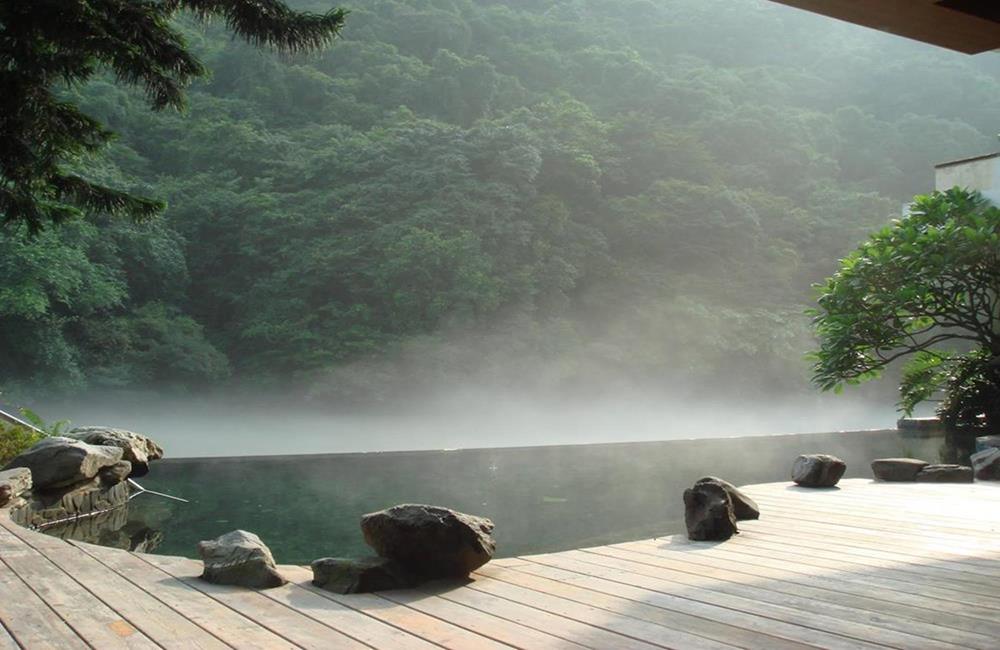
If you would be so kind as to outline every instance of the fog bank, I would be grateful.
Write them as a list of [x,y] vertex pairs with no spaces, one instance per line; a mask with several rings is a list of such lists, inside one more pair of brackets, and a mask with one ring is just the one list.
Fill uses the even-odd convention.
[[173,398],[130,396],[92,398],[77,402],[40,405],[43,416],[51,414],[70,419],[74,426],[102,424],[130,429],[151,435],[165,447],[169,457],[240,456],[577,444],[804,433],[894,427],[897,415],[891,403],[861,396],[821,395],[784,399],[710,399],[632,395],[606,395],[589,398],[545,398],[472,389],[456,389],[443,396],[400,407],[358,410],[331,409],[321,404],[289,405],[245,398]]

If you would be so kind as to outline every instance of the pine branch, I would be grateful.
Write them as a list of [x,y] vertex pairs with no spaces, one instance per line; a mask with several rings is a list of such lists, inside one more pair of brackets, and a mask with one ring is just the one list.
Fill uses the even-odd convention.
[[170,0],[168,6],[190,10],[202,19],[209,19],[218,15],[224,18],[228,28],[251,44],[258,46],[267,46],[286,53],[295,53],[319,50],[331,44],[343,26],[347,13],[344,9],[335,9],[323,14],[294,11],[278,0]]

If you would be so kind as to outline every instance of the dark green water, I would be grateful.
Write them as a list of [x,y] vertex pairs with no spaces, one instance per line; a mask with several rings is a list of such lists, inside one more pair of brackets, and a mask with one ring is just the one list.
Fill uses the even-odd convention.
[[495,520],[499,556],[561,550],[675,533],[683,530],[682,490],[703,475],[717,475],[739,484],[787,480],[790,465],[797,453],[832,453],[848,461],[847,477],[870,477],[869,462],[876,457],[911,455],[933,460],[953,455],[941,438],[908,438],[894,430],[880,431],[614,444],[448,451],[166,460],[155,464],[150,475],[140,480],[144,487],[191,499],[191,504],[175,503],[145,494],[130,501],[128,529],[158,533],[157,553],[194,556],[196,543],[239,527],[255,532],[271,547],[279,563],[307,563],[321,556],[366,554],[358,523],[361,514],[399,503],[414,502],[442,505]]

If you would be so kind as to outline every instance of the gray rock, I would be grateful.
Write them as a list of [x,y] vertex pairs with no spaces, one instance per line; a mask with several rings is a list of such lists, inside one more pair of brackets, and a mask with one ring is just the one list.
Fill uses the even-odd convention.
[[30,469],[22,467],[3,471],[0,471],[0,508],[4,507],[24,493],[31,489],[32,485],[32,474]]
[[100,446],[88,444],[80,440],[64,437],[50,437],[42,440],[10,461],[4,469],[23,467],[30,469],[35,489],[45,489],[62,487],[86,481],[95,477],[101,469],[115,464],[122,459],[122,449],[115,447]]
[[343,594],[371,592],[414,587],[421,582],[394,560],[380,557],[369,557],[360,559],[342,558],[324,558],[316,560],[311,564],[314,577],[313,584],[331,592]]
[[122,458],[132,464],[132,477],[140,477],[148,474],[148,465],[151,461],[161,459],[164,453],[162,448],[147,436],[126,430],[99,426],[73,428],[66,436],[94,445],[118,447],[123,451]]
[[395,560],[406,570],[420,577],[429,578],[464,577],[490,560],[495,552],[495,542],[492,536],[494,525],[490,520],[435,506],[414,504],[405,504],[365,515],[360,519],[365,542],[382,557]]
[[704,477],[695,482],[695,486],[706,483],[713,483],[722,487],[728,492],[731,499],[734,513],[737,521],[748,520],[757,520],[760,516],[760,511],[756,502],[742,492],[732,484],[720,478],[708,476],[710,477]]
[[104,485],[100,479],[96,478],[70,486],[45,490],[33,490],[25,499],[25,503],[16,510],[12,511],[12,518],[19,524],[30,527],[47,525],[53,522],[96,512],[124,511],[123,506],[128,502],[129,492],[127,484],[121,483],[111,486]]
[[952,464],[933,464],[925,467],[918,472],[915,479],[918,482],[949,483],[972,483],[974,480],[973,471],[971,467]]
[[915,480],[918,473],[929,464],[925,461],[911,458],[885,458],[873,460],[871,466],[875,479],[888,482],[911,482]]
[[1000,480],[1000,448],[989,448],[971,455],[971,462],[975,478],[979,480]]
[[732,499],[729,492],[719,484],[712,482],[700,483],[684,491],[683,497],[685,508],[685,522],[689,539],[696,541],[719,541],[728,539],[738,532]]
[[798,456],[793,464],[791,475],[792,480],[799,485],[805,487],[834,487],[846,471],[846,462],[834,456],[826,454],[807,454]]
[[118,484],[126,480],[132,474],[132,464],[126,460],[122,460],[115,464],[101,469],[98,475],[102,483],[109,486]]
[[241,530],[236,530],[209,541],[203,541],[198,544],[198,550],[204,564],[202,579],[210,583],[241,586],[259,589],[266,589],[280,586],[288,582],[279,574],[270,550],[255,534]]
[[982,451],[991,448],[1000,448],[1000,435],[992,435],[988,436],[984,436],[976,437],[975,442],[975,447],[977,451]]

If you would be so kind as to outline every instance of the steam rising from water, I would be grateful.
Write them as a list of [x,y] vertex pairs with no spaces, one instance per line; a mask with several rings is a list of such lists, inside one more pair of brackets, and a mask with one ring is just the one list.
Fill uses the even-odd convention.
[[146,433],[162,443],[171,457],[236,456],[577,444],[798,433],[895,427],[896,414],[890,402],[854,396],[821,395],[783,399],[709,399],[630,395],[550,399],[490,391],[467,389],[449,391],[447,395],[393,408],[343,411],[316,404],[292,405],[240,398],[187,399],[118,397],[73,404],[46,405],[43,414],[54,413],[72,420],[73,425],[105,424]]

